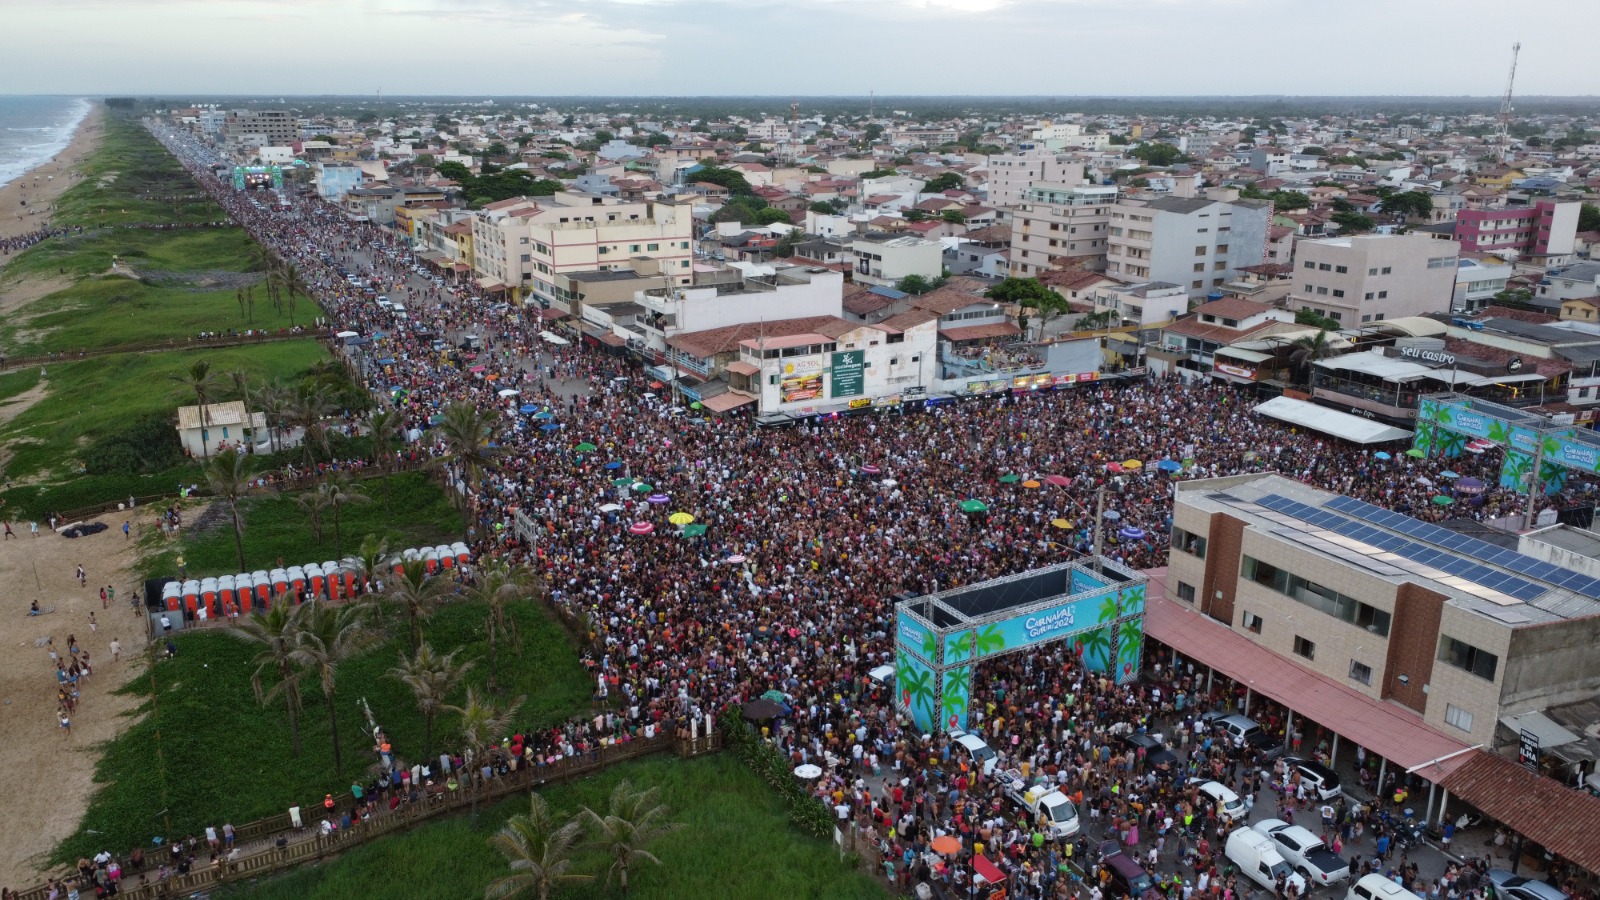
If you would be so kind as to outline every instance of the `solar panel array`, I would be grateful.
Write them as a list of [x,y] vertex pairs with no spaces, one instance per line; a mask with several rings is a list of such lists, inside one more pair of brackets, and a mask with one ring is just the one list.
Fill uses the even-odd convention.
[[1542,560],[1351,498],[1340,496],[1329,502],[1327,507],[1439,546],[1443,546],[1463,555],[1596,599],[1600,599],[1600,580]]
[[[1502,572],[1462,555],[1467,541],[1482,544],[1499,552],[1511,552],[1441,529],[1455,544],[1439,542],[1443,550],[1407,539],[1384,529],[1275,494],[1267,494],[1255,502],[1262,507],[1294,518],[1436,571],[1516,600],[1528,602],[1547,592],[1550,587]],[[1427,524],[1368,504],[1362,504],[1374,512],[1372,521],[1398,531],[1401,524],[1423,526]],[[1377,514],[1394,517],[1384,522],[1376,518]],[[1430,540],[1426,535],[1413,534],[1421,540]]]

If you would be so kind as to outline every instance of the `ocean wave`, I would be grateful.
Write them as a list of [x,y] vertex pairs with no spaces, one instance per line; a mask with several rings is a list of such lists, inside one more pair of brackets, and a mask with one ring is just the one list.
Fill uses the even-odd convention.
[[60,153],[70,144],[73,135],[93,106],[88,99],[79,98],[70,112],[66,121],[40,126],[9,126],[6,131],[22,131],[50,135],[47,140],[22,144],[0,144],[0,187],[8,184]]

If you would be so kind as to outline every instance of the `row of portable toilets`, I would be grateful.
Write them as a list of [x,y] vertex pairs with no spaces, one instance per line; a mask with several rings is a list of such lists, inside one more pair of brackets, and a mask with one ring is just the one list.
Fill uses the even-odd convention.
[[[329,600],[349,599],[362,591],[360,562],[347,558],[343,563],[332,561],[204,579],[168,582],[162,589],[162,607],[170,611],[187,610],[191,615],[222,616],[269,609],[273,599],[288,595],[295,603],[305,599],[308,591],[316,597]],[[468,564],[471,554],[463,542],[453,544],[403,550],[392,558],[392,569],[399,574],[404,561],[418,559],[425,562],[429,575]]]

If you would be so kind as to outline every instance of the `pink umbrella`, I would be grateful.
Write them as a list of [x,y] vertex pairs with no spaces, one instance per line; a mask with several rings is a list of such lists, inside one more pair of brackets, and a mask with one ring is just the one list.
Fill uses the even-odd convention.
[[650,535],[655,529],[654,525],[648,522],[639,521],[632,524],[629,529],[630,533],[637,535]]
[[736,564],[745,562],[746,558],[744,555],[735,555],[728,558],[727,562],[731,564]]
[[880,468],[874,465],[869,464],[861,467],[861,472],[868,475],[876,475],[880,473]]
[[1122,463],[1118,462],[1113,462],[1106,465],[1107,471],[1114,473],[1120,473],[1124,471],[1124,467]]
[[1071,480],[1065,476],[1057,474],[1053,474],[1046,477],[1044,481],[1049,484],[1059,486],[1067,486],[1071,484]]

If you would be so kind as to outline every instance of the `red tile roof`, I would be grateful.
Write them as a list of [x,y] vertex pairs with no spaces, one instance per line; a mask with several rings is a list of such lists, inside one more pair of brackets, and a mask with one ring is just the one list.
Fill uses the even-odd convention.
[[1263,322],[1246,328],[1233,328],[1202,323],[1196,315],[1169,324],[1164,330],[1169,333],[1217,341],[1224,344],[1246,339],[1279,323],[1272,321]]
[[1557,316],[1532,311],[1492,305],[1485,308],[1480,318],[1506,318],[1534,324],[1547,324],[1558,320]]
[[1021,331],[1015,324],[1007,322],[980,325],[943,328],[939,331],[940,336],[949,341],[958,342],[1020,335]]
[[1271,308],[1265,305],[1236,297],[1227,297],[1202,304],[1193,311],[1198,315],[1210,315],[1218,317],[1242,319],[1264,312]]
[[[1503,364],[1514,358],[1523,355],[1512,351],[1460,338],[1449,337],[1445,338],[1445,350],[1459,357],[1486,361],[1492,364]],[[1571,365],[1560,359],[1534,359],[1535,366],[1534,371],[1548,378],[1553,378],[1571,371]],[[1549,317],[1545,317],[1545,321],[1555,321]]]
[[[1466,761],[1439,781],[1441,785],[1463,800],[1561,857],[1591,872],[1600,872],[1600,798],[1574,790],[1554,780],[1538,775],[1512,760],[1494,753],[1481,750],[1467,755]],[[1424,770],[1418,774],[1430,778],[1430,771]]]

